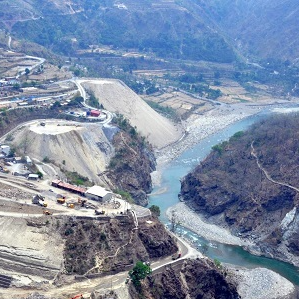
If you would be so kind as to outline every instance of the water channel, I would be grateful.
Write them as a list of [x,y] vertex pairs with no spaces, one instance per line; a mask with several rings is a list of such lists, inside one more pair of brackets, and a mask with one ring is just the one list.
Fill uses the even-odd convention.
[[[159,206],[161,210],[161,215],[160,219],[164,224],[170,225],[165,213],[168,207],[172,206],[179,202],[178,197],[180,190],[180,179],[184,176],[209,154],[211,147],[223,141],[228,139],[235,133],[242,130],[246,130],[252,124],[262,118],[266,118],[268,114],[260,114],[248,118],[233,124],[219,132],[202,140],[194,147],[186,151],[180,156],[174,160],[164,169],[162,174],[161,185],[154,188],[153,193],[150,197],[150,205],[154,204]],[[264,267],[274,271],[278,273],[296,285],[299,285],[299,269],[287,263],[281,262],[277,260],[253,255],[238,246],[228,245],[204,239],[197,234],[181,226],[177,232],[192,242],[194,246],[200,249],[206,243],[208,249],[205,254],[212,259],[217,259],[222,262],[241,266],[249,268]],[[163,190],[163,192],[158,191]]]

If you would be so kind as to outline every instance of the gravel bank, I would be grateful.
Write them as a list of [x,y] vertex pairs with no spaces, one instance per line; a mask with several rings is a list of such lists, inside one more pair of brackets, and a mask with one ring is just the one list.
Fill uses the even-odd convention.
[[227,266],[228,269],[234,274],[234,278],[238,286],[237,289],[242,299],[287,299],[296,298],[296,290],[293,284],[278,274],[274,272],[264,268],[247,269],[243,268],[237,268],[233,266]]
[[174,211],[178,220],[183,226],[197,233],[208,240],[215,241],[227,244],[237,245],[241,246],[246,244],[247,245],[244,241],[237,237],[232,235],[229,231],[223,228],[216,225],[205,222],[201,216],[193,211],[192,211],[185,203],[181,202],[171,207],[166,211],[166,213],[169,219]]
[[217,132],[231,124],[257,113],[261,111],[257,108],[252,108],[241,105],[235,105],[232,107],[228,104],[223,106],[219,106],[203,115],[193,115],[186,121],[182,124],[185,130],[184,136],[179,140],[166,147],[156,151],[157,163],[156,171],[152,173],[152,180],[154,185],[160,185],[161,173],[166,164],[177,157],[187,149],[193,146],[203,139]]

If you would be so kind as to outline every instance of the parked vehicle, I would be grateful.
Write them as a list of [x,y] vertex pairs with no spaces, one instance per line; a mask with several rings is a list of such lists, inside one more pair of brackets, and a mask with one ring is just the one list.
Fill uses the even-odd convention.
[[181,256],[181,252],[178,252],[172,255],[172,260],[175,260],[180,258]]
[[65,198],[58,198],[57,201],[58,204],[64,204],[65,202]]
[[45,215],[52,215],[52,212],[48,211],[49,210],[44,210],[43,213]]

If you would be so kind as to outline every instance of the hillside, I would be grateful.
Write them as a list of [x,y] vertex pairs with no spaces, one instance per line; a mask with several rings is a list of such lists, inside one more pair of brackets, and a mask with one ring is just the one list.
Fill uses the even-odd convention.
[[257,58],[274,58],[280,60],[294,60],[298,58],[299,41],[296,37],[298,30],[298,15],[299,17],[298,2],[295,0],[288,0],[284,1],[272,0],[235,0],[231,1],[213,0],[202,0],[198,3],[204,10],[208,20],[213,22],[218,29],[222,32],[239,51],[247,56],[253,56]]
[[209,221],[225,226],[234,234],[252,240],[257,245],[254,249],[268,256],[272,256],[299,265],[298,222],[298,185],[299,175],[297,170],[299,163],[297,156],[299,146],[298,142],[299,138],[297,129],[299,124],[299,116],[295,114],[291,116],[276,116],[253,126],[249,131],[236,133],[229,141],[213,147],[213,151],[207,158],[182,180],[181,191],[181,198],[191,205],[200,213],[205,215]]
[[[79,123],[60,120],[51,120],[45,122],[45,126],[41,126],[39,121],[33,121],[27,126],[21,127],[9,136],[12,147],[16,150],[17,154],[23,156],[28,155],[32,158],[50,165],[42,167],[45,172],[45,178],[52,179],[58,176],[65,179],[71,179],[69,174],[74,173],[76,178],[80,173],[81,179],[92,181],[97,184],[102,184],[113,190],[120,190],[129,192],[136,203],[143,205],[147,205],[147,193],[151,192],[152,186],[150,173],[155,169],[155,159],[152,148],[124,118],[112,125],[100,128],[98,124]],[[74,182],[76,185],[81,183]]]
[[[234,299],[240,298],[235,286],[225,272],[219,269],[209,260],[193,259],[195,260],[186,260],[167,267],[161,272],[158,274],[154,274],[152,278],[147,278],[142,286],[143,292],[143,298],[148,299],[181,299],[188,298],[192,299],[201,298]],[[130,293],[133,299],[140,298],[133,286],[131,286]]]
[[[146,52],[152,52],[162,57],[201,60],[208,60],[220,62],[232,62],[236,57],[234,51],[218,33],[210,28],[209,24],[204,23],[200,14],[194,12],[195,7],[192,1],[186,0],[180,4],[174,1],[153,0],[139,2],[128,0],[123,1],[121,5],[111,0],[101,2],[82,0],[65,2],[57,0],[52,5],[50,0],[36,12],[37,7],[32,10],[40,17],[14,22],[12,33],[18,37],[28,39],[55,51],[68,55],[73,54],[76,49],[86,48],[90,45],[111,45],[115,48],[123,48],[136,49]],[[27,10],[22,9],[17,13],[22,14]]]
[[68,217],[59,218],[59,226],[55,218],[51,219],[51,225],[59,229],[60,234],[64,241],[64,249],[63,253],[64,259],[64,266],[67,274],[75,274],[116,273],[121,271],[125,271],[131,268],[137,260],[148,261],[152,261],[162,257],[168,256],[176,252],[178,248],[175,241],[167,232],[162,224],[155,218],[138,219],[139,227],[137,231],[132,218],[127,215],[114,218],[105,218],[97,220],[87,219],[81,220]]
[[84,82],[83,86],[85,87],[87,91],[92,91],[99,100],[100,103],[109,111],[121,114],[130,121],[130,124],[134,127],[136,127],[138,132],[149,141],[150,144],[159,149],[176,141],[182,136],[182,132],[179,126],[175,126],[175,124],[155,111],[147,104],[140,97],[124,84],[120,81],[116,80],[83,80]]
[[297,2],[293,0],[287,0],[282,3],[277,0],[256,0],[226,1],[214,0],[210,1],[204,0],[196,1],[192,0],[174,1],[153,0],[138,2],[130,0],[125,0],[120,3],[109,0],[101,2],[82,0],[63,1],[59,0],[51,1],[43,1],[43,6],[36,0],[25,1],[19,0],[13,4],[9,1],[2,1],[5,8],[0,16],[0,23],[2,27],[12,32],[16,37],[28,39],[56,52],[68,55],[74,54],[76,50],[86,48],[90,45],[111,45],[115,48],[132,49],[149,53],[154,53],[161,57],[222,62],[234,62],[239,54],[259,59],[272,58],[286,60],[296,60],[299,41],[294,38],[298,30],[297,22],[298,16]]

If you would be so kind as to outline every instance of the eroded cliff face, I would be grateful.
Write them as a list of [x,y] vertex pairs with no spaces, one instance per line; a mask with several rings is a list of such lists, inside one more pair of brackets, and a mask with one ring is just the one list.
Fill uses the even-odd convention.
[[148,202],[146,194],[151,192],[152,188],[152,183],[150,173],[155,170],[155,159],[152,148],[137,132],[136,129],[130,126],[125,119],[121,119],[118,124],[122,127],[122,130],[113,137],[113,145],[115,149],[115,156],[111,159],[107,175],[108,177],[116,188],[129,192],[136,203],[145,206]]
[[[158,273],[153,275],[145,280],[142,285],[142,294],[144,299],[181,299],[188,298],[193,299],[206,298],[229,299],[235,299],[240,298],[237,292],[236,287],[226,276],[225,272],[218,269],[211,261],[203,259],[197,259],[195,260],[190,260],[180,261],[173,265],[168,266]],[[131,285],[130,290],[131,297],[134,299],[140,298],[133,285]]]
[[298,234],[298,189],[299,174],[297,170],[299,163],[298,153],[299,143],[299,134],[297,130],[299,123],[299,115],[278,116],[259,123],[246,133],[237,133],[229,141],[216,146],[210,155],[198,166],[182,180],[181,196],[188,204],[193,206],[197,211],[207,216],[210,221],[226,226],[236,235],[253,240],[256,246],[252,247],[253,251],[260,252],[268,256],[273,256],[299,265],[298,251],[299,247]]

